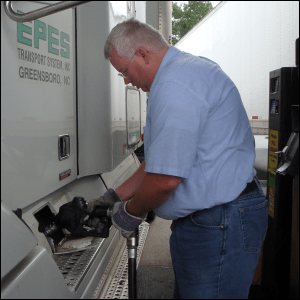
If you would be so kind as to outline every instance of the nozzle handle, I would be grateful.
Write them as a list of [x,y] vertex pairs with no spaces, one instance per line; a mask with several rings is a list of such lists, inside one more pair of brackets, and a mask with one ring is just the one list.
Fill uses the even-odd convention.
[[96,206],[92,213],[89,214],[90,218],[94,218],[107,217],[111,218],[111,210],[110,206]]

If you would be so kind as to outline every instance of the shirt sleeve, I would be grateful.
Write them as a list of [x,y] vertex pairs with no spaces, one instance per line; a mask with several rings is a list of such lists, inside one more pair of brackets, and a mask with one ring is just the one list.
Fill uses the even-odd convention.
[[156,86],[153,95],[151,95],[151,138],[148,149],[145,172],[148,172],[176,176],[184,178],[188,178],[191,169],[196,160],[197,150],[197,145],[201,132],[205,125],[209,109],[207,102],[185,85],[172,81],[163,82]]

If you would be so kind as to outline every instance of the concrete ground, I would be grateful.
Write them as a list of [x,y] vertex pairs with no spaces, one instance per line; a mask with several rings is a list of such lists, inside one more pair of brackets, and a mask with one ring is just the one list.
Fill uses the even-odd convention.
[[137,299],[173,299],[174,275],[170,253],[169,240],[171,233],[170,228],[172,221],[164,220],[160,218],[156,217],[154,221],[151,223],[145,244],[143,251],[137,271]]

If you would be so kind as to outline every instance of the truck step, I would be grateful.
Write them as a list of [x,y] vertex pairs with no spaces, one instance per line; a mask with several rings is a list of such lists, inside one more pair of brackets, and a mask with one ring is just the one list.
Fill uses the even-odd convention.
[[[126,246],[126,238],[121,238],[113,254],[92,298],[95,299],[128,299],[128,254]],[[139,263],[145,243],[146,239],[149,229],[149,225],[147,222],[143,222],[139,227],[139,241],[137,255],[137,268]]]
[[62,274],[70,290],[77,290],[80,283],[91,266],[93,260],[104,242],[104,238],[91,237],[87,237],[76,240],[72,238],[66,241],[63,246],[58,248],[58,253],[53,254],[53,258]]

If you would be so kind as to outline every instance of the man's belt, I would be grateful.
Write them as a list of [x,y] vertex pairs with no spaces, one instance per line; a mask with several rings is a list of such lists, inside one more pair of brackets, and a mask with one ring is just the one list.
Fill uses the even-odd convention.
[[247,183],[247,186],[246,187],[239,196],[239,197],[247,194],[257,189],[257,187],[258,187],[255,179],[257,178],[255,176],[253,180],[251,183]]
[[[256,175],[251,183],[247,183],[247,186],[246,187],[241,193],[238,197],[245,195],[257,189],[258,187],[259,180],[258,179]],[[191,215],[191,214],[188,215],[184,217],[180,218],[176,219],[178,220],[183,220],[190,217]],[[192,215],[193,213],[194,213],[193,211]]]

